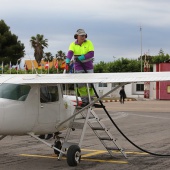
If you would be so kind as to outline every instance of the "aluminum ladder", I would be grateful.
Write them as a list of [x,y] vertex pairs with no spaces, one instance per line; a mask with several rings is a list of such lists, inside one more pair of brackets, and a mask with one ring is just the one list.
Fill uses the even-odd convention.
[[[73,145],[77,145],[81,148],[82,143],[84,138],[87,125],[89,125],[89,126],[97,137],[101,142],[105,148],[111,156],[115,157],[113,151],[118,151],[123,154],[124,157],[127,158],[126,154],[123,149],[119,144],[116,138],[113,137],[109,130],[100,119],[98,116],[90,106],[89,108],[82,112],[81,111],[81,116],[73,118],[71,122],[70,123],[69,127],[67,130],[66,134],[61,150],[64,151],[70,146]],[[82,131],[80,139],[78,143],[69,142],[69,141],[71,138],[71,132],[77,129],[81,129]],[[59,160],[62,156],[62,153],[60,153],[58,158]],[[77,110],[78,109],[82,109],[77,106],[76,110],[75,108],[75,114]]]

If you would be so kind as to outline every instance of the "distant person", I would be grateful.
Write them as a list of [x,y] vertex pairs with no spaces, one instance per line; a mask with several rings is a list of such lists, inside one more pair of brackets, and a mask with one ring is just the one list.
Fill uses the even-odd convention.
[[125,92],[124,87],[123,85],[120,91],[119,90],[120,99],[120,103],[123,104],[124,104],[124,101],[126,97],[126,93]]

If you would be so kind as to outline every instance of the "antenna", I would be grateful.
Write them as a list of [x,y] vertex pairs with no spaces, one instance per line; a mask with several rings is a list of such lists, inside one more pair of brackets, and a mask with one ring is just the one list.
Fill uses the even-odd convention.
[[142,26],[140,24],[140,28],[141,38],[141,73],[142,71]]

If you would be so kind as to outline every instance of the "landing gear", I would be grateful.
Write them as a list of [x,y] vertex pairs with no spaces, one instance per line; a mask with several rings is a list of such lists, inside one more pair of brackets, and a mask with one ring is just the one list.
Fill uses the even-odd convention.
[[[54,146],[55,147],[60,150],[61,150],[62,146],[61,141],[57,140],[59,141],[55,141]],[[60,153],[60,152],[54,149],[54,153],[57,155],[61,154]]]
[[[68,149],[68,150],[63,151],[64,147],[62,150],[62,142],[60,140],[56,140],[54,144],[55,145],[51,145],[51,144],[46,142],[46,141],[41,139],[36,135],[33,133],[28,133],[30,136],[45,144],[50,147],[54,149],[54,152],[58,155],[59,155],[58,161],[60,158],[60,153],[62,157],[63,153],[65,155],[67,155],[67,162],[69,166],[77,166],[78,163],[80,163],[81,157],[81,151],[79,146],[77,145],[71,145]],[[6,136],[2,136],[2,138],[0,135],[0,139],[1,139],[5,137]],[[55,148],[57,149],[59,150],[55,150]]]
[[81,151],[79,146],[75,145],[71,145],[68,149],[67,154],[67,162],[69,166],[77,166],[78,163],[80,163],[81,157]]

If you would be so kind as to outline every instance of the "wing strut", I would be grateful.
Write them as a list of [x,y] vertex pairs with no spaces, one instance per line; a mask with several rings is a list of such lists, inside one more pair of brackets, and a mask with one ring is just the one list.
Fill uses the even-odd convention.
[[53,147],[55,146],[43,140],[38,137],[33,133],[32,134],[31,132],[27,134],[34,138],[48,146],[59,152],[63,153],[61,154],[66,154],[66,153],[59,149],[55,147]]

